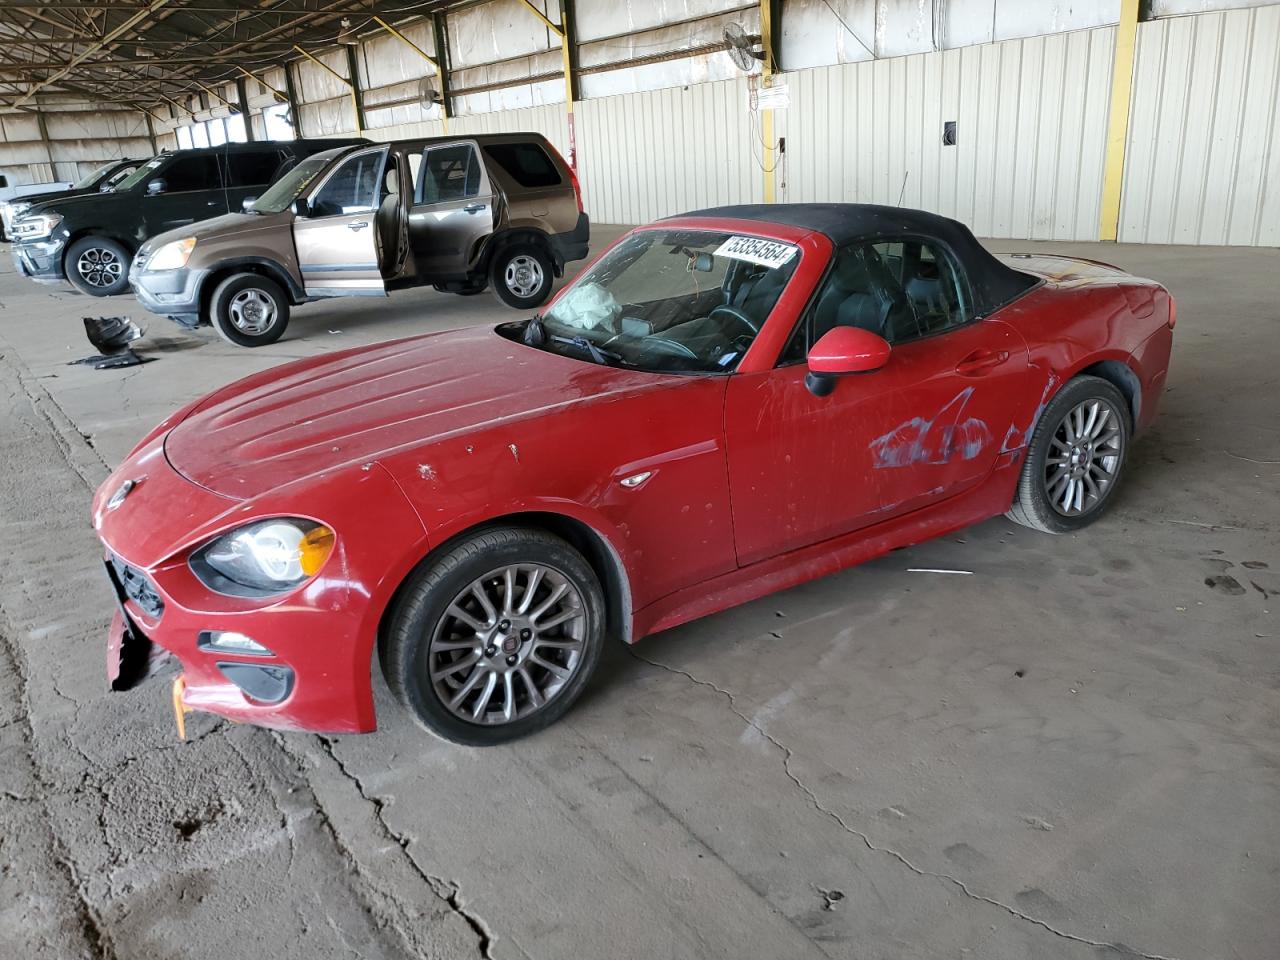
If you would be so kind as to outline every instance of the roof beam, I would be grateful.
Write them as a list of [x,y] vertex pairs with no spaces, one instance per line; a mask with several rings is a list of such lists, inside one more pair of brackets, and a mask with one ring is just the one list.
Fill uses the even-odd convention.
[[35,82],[20,98],[13,102],[12,106],[20,106],[29,101],[34,94],[44,87],[65,77],[80,63],[86,60],[99,50],[119,37],[124,35],[146,20],[154,13],[168,4],[170,0],[152,0],[148,5],[131,16],[80,53],[74,56],[66,67],[62,68],[43,80]]

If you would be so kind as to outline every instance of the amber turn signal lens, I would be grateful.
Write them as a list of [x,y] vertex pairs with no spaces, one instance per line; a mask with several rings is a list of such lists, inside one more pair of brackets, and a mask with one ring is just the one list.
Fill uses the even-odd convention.
[[332,550],[335,539],[335,533],[329,528],[322,525],[314,528],[303,537],[299,545],[299,564],[304,574],[309,577],[317,573],[326,561]]

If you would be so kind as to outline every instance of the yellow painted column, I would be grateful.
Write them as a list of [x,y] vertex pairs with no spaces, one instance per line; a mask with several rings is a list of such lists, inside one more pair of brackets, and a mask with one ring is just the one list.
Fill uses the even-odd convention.
[[1117,240],[1124,171],[1124,164],[1129,125],[1130,105],[1136,49],[1137,24],[1140,0],[1121,0],[1121,15],[1117,28],[1106,147],[1099,238],[1102,242]]

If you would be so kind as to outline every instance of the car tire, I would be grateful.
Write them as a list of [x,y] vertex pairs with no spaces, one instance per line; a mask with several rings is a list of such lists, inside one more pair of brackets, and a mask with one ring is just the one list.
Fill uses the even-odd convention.
[[281,286],[270,278],[251,273],[239,273],[225,279],[216,287],[210,300],[209,317],[214,328],[223,339],[238,346],[257,347],[272,343],[280,339],[289,321],[290,307],[288,298]]
[[541,730],[561,717],[582,692],[598,665],[605,634],[605,602],[597,576],[581,554],[565,541],[541,530],[504,526],[478,533],[461,541],[416,570],[401,589],[384,638],[381,662],[390,689],[422,728],[443,739],[471,747],[506,743]]
[[490,283],[498,297],[509,306],[523,310],[533,309],[545,303],[549,297],[554,281],[554,268],[550,255],[542,245],[529,243],[506,246],[494,256],[490,270]]
[[1079,376],[1068,382],[1043,411],[1029,443],[1014,501],[1006,516],[1018,523],[1036,530],[1057,534],[1075,531],[1097,520],[1114,497],[1123,473],[1132,431],[1131,413],[1126,399],[1111,382],[1094,376]]
[[102,236],[87,236],[79,239],[70,245],[64,259],[64,273],[68,280],[82,292],[95,297],[103,297],[126,293],[129,288],[128,278],[131,256],[128,250],[117,241]]

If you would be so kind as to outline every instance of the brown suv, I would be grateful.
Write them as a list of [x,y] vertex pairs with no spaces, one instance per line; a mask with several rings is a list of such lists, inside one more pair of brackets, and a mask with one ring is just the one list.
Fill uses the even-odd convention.
[[589,227],[575,175],[544,137],[531,133],[426,139],[333,149],[310,156],[239,212],[163,233],[148,240],[134,258],[128,279],[143,307],[191,327],[208,321],[231,343],[255,347],[277,341],[287,325],[291,306],[327,296],[384,296],[391,290],[427,284],[448,292],[475,294],[491,284],[503,302],[523,310],[544,304],[565,263],[587,256]]

